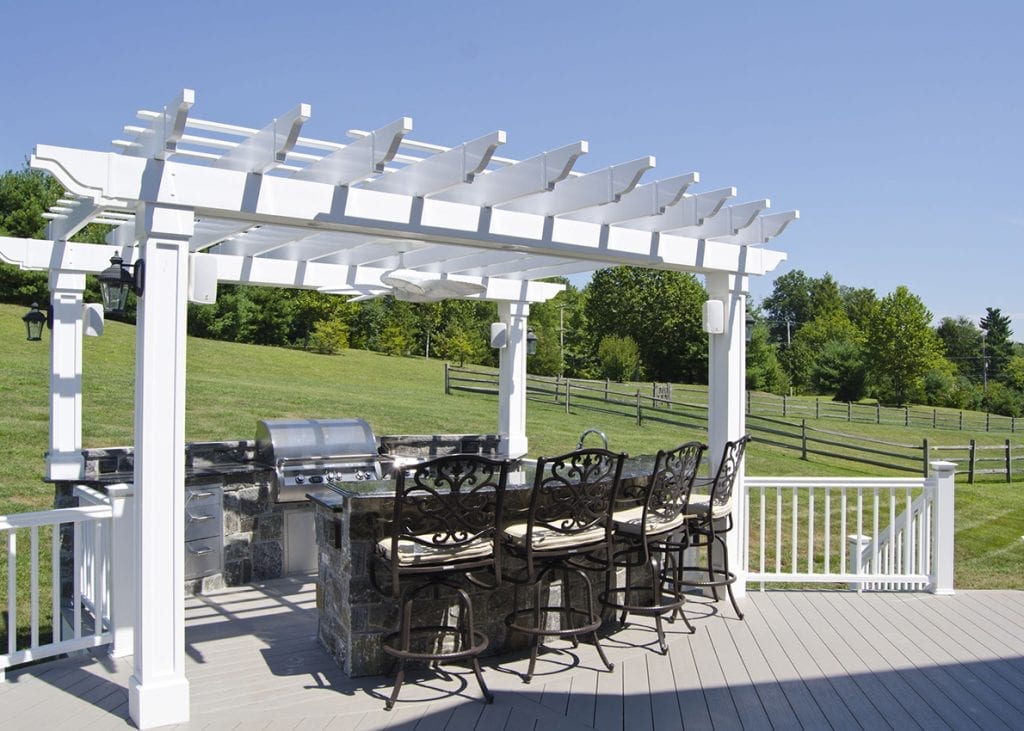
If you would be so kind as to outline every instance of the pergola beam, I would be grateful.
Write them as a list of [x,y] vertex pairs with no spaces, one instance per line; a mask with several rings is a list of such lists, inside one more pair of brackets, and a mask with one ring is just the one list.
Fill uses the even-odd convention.
[[589,150],[587,141],[580,141],[504,167],[474,178],[472,185],[455,187],[434,195],[438,199],[489,207],[520,198],[527,195],[549,191],[569,175],[576,161]]
[[524,197],[502,205],[501,209],[545,216],[553,216],[595,206],[618,202],[622,196],[632,190],[646,171],[655,167],[656,162],[654,156],[647,156],[636,160],[611,166],[585,175],[570,178],[556,185],[553,190]]
[[414,128],[410,117],[403,117],[379,129],[378,129],[309,165],[294,175],[296,179],[307,180],[335,185],[341,185],[353,183],[384,171],[385,165],[395,157],[403,137]]
[[602,205],[567,214],[567,218],[601,224],[613,224],[637,218],[662,214],[669,207],[675,205],[682,200],[687,189],[699,180],[699,174],[695,172],[658,181],[638,186],[631,191],[622,195],[619,201],[613,205]]
[[150,119],[148,126],[141,129],[136,136],[125,148],[125,154],[138,157],[163,160],[176,151],[177,145],[184,133],[189,113],[195,101],[195,91],[186,88],[167,104],[159,115]]
[[[736,246],[646,231],[633,220],[622,226],[607,226],[500,209],[483,209],[469,205],[263,175],[256,180],[243,172],[169,162],[155,169],[139,158],[39,145],[31,163],[49,170],[74,194],[99,191],[133,201],[149,195],[156,203],[194,208],[200,218],[207,215],[259,224],[288,225],[390,238],[489,249],[513,250],[534,254],[588,260],[598,266],[622,264],[699,272],[709,270],[733,272],[742,275],[763,275],[785,260],[785,254],[765,250],[757,257],[748,257]],[[703,196],[688,196],[657,218],[666,218],[678,210],[705,215],[728,196],[709,201]]]
[[362,186],[366,189],[409,196],[423,196],[440,191],[455,185],[472,182],[475,176],[486,168],[495,150],[506,141],[505,131],[498,130],[492,133],[408,165],[394,172],[386,174]]
[[311,116],[311,106],[307,104],[300,104],[269,124],[257,133],[246,139],[214,161],[213,165],[219,168],[250,173],[263,173],[283,163],[287,156],[298,140],[301,127]]

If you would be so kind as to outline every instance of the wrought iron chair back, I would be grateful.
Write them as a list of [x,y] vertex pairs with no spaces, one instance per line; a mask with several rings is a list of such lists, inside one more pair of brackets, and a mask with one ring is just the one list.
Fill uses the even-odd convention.
[[437,572],[439,562],[463,570],[494,566],[495,583],[500,582],[500,554],[494,542],[501,523],[509,463],[476,455],[458,454],[445,456],[419,464],[410,470],[399,470],[397,475],[393,513],[386,540],[391,548],[384,552],[391,569],[392,596],[400,596],[399,580],[402,575]]
[[750,436],[744,436],[737,440],[727,442],[723,450],[723,454],[712,483],[710,494],[710,503],[712,507],[722,508],[730,504],[732,499],[734,488],[740,465]]
[[652,532],[659,532],[657,527],[672,525],[685,513],[694,482],[706,445],[696,441],[681,444],[672,450],[659,450],[648,485],[641,524],[643,537]]
[[[550,553],[566,553],[565,540],[576,538],[584,545],[599,541],[610,542],[612,528],[611,513],[615,500],[625,454],[597,448],[589,448],[538,460],[527,520],[524,544],[529,574],[534,575],[533,561]],[[562,538],[551,549],[545,548],[545,541],[539,537],[542,532],[547,535]]]

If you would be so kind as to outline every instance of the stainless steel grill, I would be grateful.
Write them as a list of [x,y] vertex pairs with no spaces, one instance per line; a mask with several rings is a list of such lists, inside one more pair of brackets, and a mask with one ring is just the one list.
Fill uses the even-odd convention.
[[274,499],[278,502],[293,502],[305,500],[307,493],[329,482],[339,483],[382,479],[382,469],[376,436],[366,421],[356,418],[342,419],[296,419],[262,420],[257,423],[256,444],[256,460],[275,469],[276,480]]

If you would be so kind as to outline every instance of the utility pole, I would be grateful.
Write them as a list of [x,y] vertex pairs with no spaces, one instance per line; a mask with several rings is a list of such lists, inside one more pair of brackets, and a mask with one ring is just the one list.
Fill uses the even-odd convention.
[[559,374],[560,380],[564,378],[564,313],[565,304],[559,304],[560,318],[559,332],[560,348],[560,367]]

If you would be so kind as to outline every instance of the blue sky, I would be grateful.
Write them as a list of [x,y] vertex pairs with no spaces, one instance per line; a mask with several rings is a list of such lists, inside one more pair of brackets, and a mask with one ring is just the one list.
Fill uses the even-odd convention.
[[[585,171],[651,154],[659,164],[644,180],[698,170],[703,180],[696,191],[736,185],[739,202],[769,197],[775,211],[799,208],[802,216],[773,245],[790,256],[778,273],[800,269],[815,277],[830,271],[841,284],[873,288],[881,297],[903,283],[922,299],[936,317],[964,315],[977,320],[990,305],[1012,316],[1015,339],[1024,341],[1024,118],[1024,2],[969,2],[630,2],[329,2],[182,2],[5,3],[0,30],[6,60],[0,110],[0,169],[18,168],[37,142],[106,150],[139,108],[159,108],[184,87],[196,89],[195,117],[258,127],[303,101],[313,105],[305,135],[340,140],[347,128],[374,128],[403,115],[414,117],[414,138],[451,146],[500,128],[509,134],[500,154],[522,158],[584,138],[592,150],[575,167]],[[771,292],[771,277],[751,283],[756,300]]]

